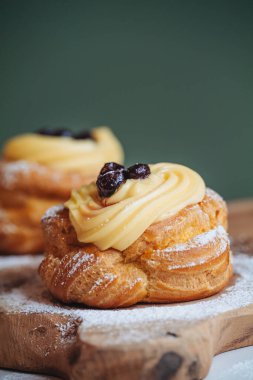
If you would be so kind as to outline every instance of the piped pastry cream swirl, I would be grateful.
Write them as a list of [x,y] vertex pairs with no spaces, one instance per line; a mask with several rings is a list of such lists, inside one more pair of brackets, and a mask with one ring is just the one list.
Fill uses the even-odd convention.
[[105,250],[109,248],[114,248],[120,251],[124,250],[137,240],[150,225],[174,215],[187,206],[202,201],[205,194],[205,184],[202,178],[194,171],[184,166],[170,163],[159,163],[161,164],[150,165],[151,173],[147,179],[128,179],[111,197],[105,198],[99,197],[95,183],[82,187],[78,190],[72,192],[70,200],[64,204],[69,210],[70,220],[75,229],[79,241],[85,243],[93,243],[101,250]]
[[4,148],[3,155],[6,160],[22,160],[40,163],[46,166],[69,172],[85,172],[86,175],[97,173],[102,165],[106,162],[111,161],[123,162],[123,151],[119,142],[108,127],[100,127],[92,130],[93,139],[76,140],[70,137],[63,137],[39,135],[35,133],[22,135],[15,137],[7,142]]

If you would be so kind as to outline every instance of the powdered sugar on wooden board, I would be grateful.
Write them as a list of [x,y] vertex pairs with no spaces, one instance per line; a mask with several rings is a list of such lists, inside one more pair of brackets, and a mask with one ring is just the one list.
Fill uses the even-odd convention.
[[[43,257],[6,257],[0,258],[0,286],[3,290],[0,294],[0,308],[6,312],[23,313],[47,313],[60,314],[74,318],[80,317],[83,322],[80,327],[81,333],[96,327],[128,326],[130,328],[131,324],[135,324],[147,322],[160,322],[174,320],[188,321],[187,322],[210,318],[216,315],[247,306],[253,303],[253,258],[245,254],[235,254],[234,261],[235,277],[233,283],[223,291],[217,295],[202,300],[168,305],[140,305],[125,309],[105,310],[92,309],[83,307],[66,306],[53,300],[41,282],[37,273],[37,266]],[[24,278],[22,285],[11,287],[12,275],[13,271],[16,277],[20,276]]]
[[60,378],[47,375],[39,375],[35,374],[18,372],[14,372],[11,370],[6,370],[0,369],[0,379],[3,380],[60,380]]
[[178,320],[193,321],[202,319],[211,318],[216,315],[223,313],[253,304],[253,258],[243,254],[235,255],[234,264],[236,277],[233,284],[232,284],[219,294],[202,300],[168,305],[152,305],[115,310],[90,310],[82,311],[80,315],[86,323],[82,325],[84,329],[101,325],[115,326],[136,324],[137,323],[172,320]]
[[43,256],[27,256],[29,255],[23,256],[19,256],[11,255],[9,256],[5,256],[0,258],[0,285],[1,283],[1,270],[7,269],[11,269],[15,268],[17,269],[21,267],[28,266],[34,269],[35,267],[39,265],[42,260]]

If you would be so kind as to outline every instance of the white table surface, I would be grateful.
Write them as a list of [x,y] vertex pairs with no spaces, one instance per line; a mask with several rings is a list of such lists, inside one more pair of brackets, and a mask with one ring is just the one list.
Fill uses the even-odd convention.
[[[214,358],[211,368],[208,375],[204,380],[253,380],[253,346],[243,348],[224,353],[219,355]],[[47,376],[30,374],[10,371],[0,370],[0,380],[57,380],[58,378]]]
[[253,346],[249,346],[251,347],[247,347],[231,351],[221,354],[215,357],[208,375],[204,380],[253,380]]

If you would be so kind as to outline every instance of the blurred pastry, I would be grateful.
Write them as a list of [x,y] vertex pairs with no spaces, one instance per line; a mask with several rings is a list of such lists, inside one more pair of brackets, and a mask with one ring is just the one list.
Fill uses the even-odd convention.
[[194,300],[215,294],[227,285],[232,273],[230,245],[227,232],[227,210],[225,202],[218,194],[206,187],[204,181],[196,172],[182,165],[163,163],[153,165],[137,164],[127,169],[115,163],[110,163],[103,167],[96,181],[72,192],[71,198],[63,205],[50,209],[42,219],[45,242],[45,257],[40,267],[39,272],[48,289],[58,299],[66,303],[77,302],[101,308],[107,308],[128,306],[140,302],[173,302]]
[[108,127],[94,128],[91,132],[84,131],[74,134],[66,129],[42,129],[35,133],[21,135],[8,140],[4,147],[2,160],[0,162],[0,253],[5,254],[25,254],[36,253],[43,250],[44,246],[40,223],[41,217],[49,207],[63,202],[68,199],[72,190],[90,182],[95,179],[102,165],[109,160],[123,160],[123,151],[119,142]]

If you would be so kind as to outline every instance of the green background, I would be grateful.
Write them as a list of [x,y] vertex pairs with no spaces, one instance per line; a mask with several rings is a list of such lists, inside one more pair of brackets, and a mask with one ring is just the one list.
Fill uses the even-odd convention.
[[0,0],[0,108],[1,143],[14,134],[34,130],[43,125],[65,125],[77,130],[103,124],[110,125],[124,144],[127,163],[168,161],[183,163],[199,171],[209,185],[228,198],[249,196],[253,195],[253,8],[252,1],[101,1],[74,1],[54,0],[28,1]]

